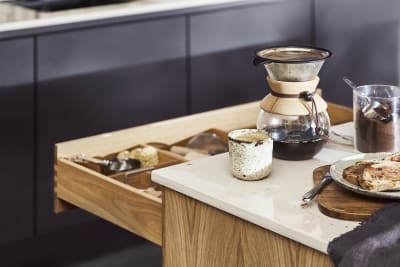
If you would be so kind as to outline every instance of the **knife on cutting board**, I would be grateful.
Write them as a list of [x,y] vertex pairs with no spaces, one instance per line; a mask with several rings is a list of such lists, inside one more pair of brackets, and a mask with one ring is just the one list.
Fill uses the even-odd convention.
[[303,204],[307,204],[311,202],[315,197],[322,189],[325,186],[332,181],[332,176],[331,176],[329,171],[325,173],[321,181],[317,184],[310,190],[304,194],[302,200],[303,200]]

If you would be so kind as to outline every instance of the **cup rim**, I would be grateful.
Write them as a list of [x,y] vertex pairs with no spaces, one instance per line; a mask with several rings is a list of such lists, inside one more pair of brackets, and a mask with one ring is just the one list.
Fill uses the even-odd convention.
[[383,84],[367,84],[365,85],[360,85],[353,89],[353,92],[358,96],[367,97],[367,98],[383,100],[398,99],[400,99],[400,95],[398,96],[385,97],[377,96],[371,96],[363,93],[360,91],[364,88],[371,87],[377,87],[386,88],[391,90],[396,89],[400,90],[400,87],[395,85]]
[[[266,141],[266,140],[271,141],[272,141],[272,139],[268,133],[255,129],[243,128],[245,129],[237,129],[229,132],[228,135],[228,140],[239,143],[242,143],[253,144]],[[260,133],[265,135],[266,137],[266,138],[261,140],[255,141],[248,141],[240,140],[236,139],[237,135],[235,137],[234,135],[240,133],[240,134],[253,133]]]

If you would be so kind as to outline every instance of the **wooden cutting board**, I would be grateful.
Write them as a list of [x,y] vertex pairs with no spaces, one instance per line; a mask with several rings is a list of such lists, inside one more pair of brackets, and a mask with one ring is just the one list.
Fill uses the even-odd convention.
[[[361,195],[345,189],[333,182],[332,182],[325,186],[316,199],[318,203],[319,210],[326,215],[332,217],[340,219],[358,221],[366,220],[373,212],[379,209],[388,203],[393,202],[393,200],[388,200],[375,198]],[[316,168],[313,173],[314,184],[318,183],[329,169],[331,165],[327,165]]]

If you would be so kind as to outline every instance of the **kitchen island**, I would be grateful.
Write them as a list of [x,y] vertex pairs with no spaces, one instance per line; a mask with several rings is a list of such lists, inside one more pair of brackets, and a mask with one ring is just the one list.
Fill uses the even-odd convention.
[[302,196],[312,185],[312,170],[322,165],[326,165],[339,159],[354,154],[349,150],[343,150],[332,145],[325,148],[311,160],[299,161],[287,161],[273,158],[273,172],[264,180],[250,182],[235,179],[230,172],[228,153],[212,157],[157,170],[152,173],[152,180],[166,187],[163,200],[163,258],[165,266],[324,266],[329,264],[329,260],[326,256],[329,241],[354,228],[357,222],[336,219],[325,216],[319,211],[316,202],[306,206],[302,206]]
[[[217,156],[153,171],[153,180],[165,186],[162,201],[126,184],[120,183],[70,161],[68,157],[81,153],[91,156],[100,156],[123,150],[133,145],[154,141],[172,143],[210,128],[217,128],[227,131],[237,128],[249,127],[253,125],[258,112],[258,102],[246,104],[193,115],[57,144],[57,157],[55,182],[56,210],[60,212],[71,208],[70,204],[79,207],[110,221],[163,247],[163,266],[322,266],[331,264],[326,254],[327,243],[333,238],[354,228],[358,223],[330,218],[320,214],[316,205],[301,208],[301,195],[312,186],[312,172],[313,168],[326,164],[331,160],[353,153],[351,150],[341,150],[333,146],[326,146],[323,151],[311,160],[299,162],[287,162],[274,159],[273,172],[269,178],[256,182],[242,182],[232,177],[227,166],[227,153]],[[328,110],[333,124],[351,120],[352,114],[350,109],[331,104]]]

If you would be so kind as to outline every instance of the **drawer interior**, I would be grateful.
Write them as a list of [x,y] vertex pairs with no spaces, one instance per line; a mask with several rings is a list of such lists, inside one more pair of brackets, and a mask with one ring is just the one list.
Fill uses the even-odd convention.
[[[92,163],[78,163],[87,168],[100,173],[114,180],[137,189],[141,190],[142,192],[149,193],[154,196],[161,198],[160,194],[155,194],[152,190],[160,191],[161,187],[155,183],[151,182],[151,171],[147,171],[136,174],[129,175],[129,171],[125,171],[114,173],[108,172],[101,168],[97,165]],[[158,164],[152,166],[156,169],[165,167],[181,163],[187,161],[184,157],[174,153],[169,152],[169,151],[156,148],[157,154]],[[117,157],[122,151],[118,151],[107,155],[102,157],[95,157],[98,159],[112,159]],[[149,145],[138,145],[131,147],[127,148],[125,151],[129,152],[135,149],[140,149],[145,147]]]
[[[110,173],[106,172],[96,164],[90,163],[78,163],[66,158],[58,158],[55,167],[55,198],[60,199],[88,211],[121,227],[126,229],[155,243],[161,245],[162,235],[162,194],[163,188],[159,185],[151,181],[151,171],[147,171],[127,176],[128,172]],[[168,145],[155,142],[153,143],[158,144],[157,153],[158,163],[154,166],[155,169],[185,162],[187,159],[168,150],[174,145],[185,146],[191,137],[189,137]],[[121,151],[114,151],[104,156],[94,156],[98,159],[111,159],[116,157]],[[226,133],[215,129],[206,131],[218,134],[221,139],[226,140]],[[139,148],[142,148],[150,144],[144,144],[142,145],[135,145],[125,149],[129,151]]]

